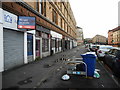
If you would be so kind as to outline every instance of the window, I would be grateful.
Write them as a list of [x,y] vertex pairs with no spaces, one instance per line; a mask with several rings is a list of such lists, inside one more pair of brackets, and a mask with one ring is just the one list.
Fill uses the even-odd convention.
[[42,0],[40,0],[39,6],[39,10],[40,14],[43,14],[43,4]]
[[44,15],[46,18],[46,0],[44,2]]
[[51,42],[52,42],[52,48],[56,47],[55,46],[55,40],[53,38]]
[[66,23],[64,21],[64,31],[66,28]]
[[53,8],[52,13],[52,21],[57,24],[57,14]]
[[59,47],[61,47],[61,40],[59,40],[58,43]]
[[60,24],[61,28],[63,28],[62,25],[62,18],[60,19],[61,21],[61,26]]
[[42,39],[42,52],[46,52],[49,51],[49,39],[43,38]]
[[44,33],[42,33],[42,52],[46,52],[49,51],[49,41],[48,34]]
[[67,28],[67,32],[68,34],[69,27],[68,25]]
[[39,11],[39,5],[38,0],[36,0],[36,10]]
[[60,9],[62,12],[62,2],[60,2]]
[[37,31],[36,32],[36,36],[39,37],[41,36],[41,32]]

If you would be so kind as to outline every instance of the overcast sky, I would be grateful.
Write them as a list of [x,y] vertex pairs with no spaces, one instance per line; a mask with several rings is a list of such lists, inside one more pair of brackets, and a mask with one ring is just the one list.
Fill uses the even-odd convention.
[[108,30],[110,30],[118,26],[118,3],[120,0],[69,0],[75,17],[77,24],[77,26],[81,27],[82,29],[83,27],[84,38],[92,38],[97,34],[102,35],[107,37],[108,35]]

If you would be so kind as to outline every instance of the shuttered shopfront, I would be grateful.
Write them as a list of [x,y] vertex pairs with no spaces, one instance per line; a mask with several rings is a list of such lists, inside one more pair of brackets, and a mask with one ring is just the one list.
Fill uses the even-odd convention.
[[5,70],[10,69],[17,66],[24,64],[24,60],[23,62],[24,58],[24,46],[23,48],[24,44],[24,33],[22,32],[15,31],[7,29],[4,28],[3,32],[4,44],[3,43],[4,49],[4,68]]

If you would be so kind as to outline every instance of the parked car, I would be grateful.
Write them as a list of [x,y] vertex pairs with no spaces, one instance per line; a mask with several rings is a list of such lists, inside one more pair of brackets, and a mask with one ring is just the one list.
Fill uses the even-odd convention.
[[95,45],[94,44],[90,45],[90,50],[93,52],[95,52],[98,46],[99,45]]
[[100,45],[96,48],[98,48],[96,52],[98,59],[103,59],[105,55],[105,52],[108,52],[112,47],[113,49],[113,46],[105,45]]
[[90,49],[90,44],[86,44],[85,47],[87,51],[91,51],[90,50],[89,47]]
[[91,51],[93,51],[93,52],[97,49],[97,45],[92,45],[91,47]]
[[109,66],[107,67],[110,67],[113,72],[115,76],[120,77],[120,48],[114,48],[116,47],[113,48],[108,52],[105,54],[104,61],[105,64]]

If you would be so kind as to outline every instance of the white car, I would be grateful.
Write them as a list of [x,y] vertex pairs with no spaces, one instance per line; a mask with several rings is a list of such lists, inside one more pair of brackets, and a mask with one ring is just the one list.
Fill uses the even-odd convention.
[[98,58],[101,59],[99,58],[104,58],[105,54],[105,52],[107,52],[112,48],[114,47],[112,46],[105,45],[101,45],[98,47],[97,54]]

